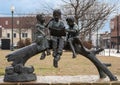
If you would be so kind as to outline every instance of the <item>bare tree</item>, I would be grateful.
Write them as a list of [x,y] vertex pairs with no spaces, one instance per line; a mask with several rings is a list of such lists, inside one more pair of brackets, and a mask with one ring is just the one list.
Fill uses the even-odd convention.
[[66,4],[63,7],[64,10],[63,11],[65,16],[71,15],[75,17],[76,21],[76,22],[80,27],[80,34],[82,38],[82,39],[86,39],[84,38],[89,35],[89,40],[91,40],[91,34],[104,26],[105,22],[108,18],[110,14],[114,11],[115,5],[116,4],[111,5],[107,3],[103,2],[99,2],[96,0],[69,0],[65,1],[67,0],[61,0]]

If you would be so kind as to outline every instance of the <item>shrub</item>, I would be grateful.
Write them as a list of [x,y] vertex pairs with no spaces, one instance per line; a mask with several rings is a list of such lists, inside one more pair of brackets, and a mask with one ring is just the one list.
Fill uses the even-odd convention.
[[20,48],[24,47],[25,45],[24,40],[22,39],[17,42],[17,47]]
[[30,38],[26,38],[25,41],[25,46],[32,44],[31,43],[31,42]]

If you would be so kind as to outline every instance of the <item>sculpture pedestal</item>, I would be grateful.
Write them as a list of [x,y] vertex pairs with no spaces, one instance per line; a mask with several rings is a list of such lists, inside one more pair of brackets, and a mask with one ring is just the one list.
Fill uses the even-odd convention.
[[37,80],[37,79],[36,75],[32,72],[34,72],[34,68],[31,66],[29,67],[25,67],[21,64],[19,64],[13,67],[13,66],[6,67],[5,73],[6,73],[4,77],[4,81],[7,82],[22,82],[29,81],[33,81]]
[[6,82],[24,82],[27,81],[25,82],[30,81],[35,81],[36,79],[36,75],[34,74],[15,74],[11,75],[5,75],[4,80]]

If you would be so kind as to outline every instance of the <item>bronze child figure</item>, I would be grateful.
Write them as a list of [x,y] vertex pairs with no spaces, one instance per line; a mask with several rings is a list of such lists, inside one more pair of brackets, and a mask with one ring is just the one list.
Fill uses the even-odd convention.
[[53,62],[53,66],[57,68],[58,66],[58,62],[60,59],[60,57],[62,54],[63,49],[64,45],[64,38],[62,38],[66,35],[65,31],[65,27],[63,21],[61,19],[61,11],[58,9],[57,9],[53,11],[53,18],[48,25],[48,29],[49,28],[52,41],[53,56],[54,57]]
[[[48,55],[49,53],[49,48],[48,50],[49,46],[47,38],[46,40],[46,35],[45,31],[46,31],[45,23],[45,19],[44,14],[38,14],[36,17],[37,21],[36,28],[36,41],[38,45],[39,43],[40,47],[37,48],[40,49],[41,49],[41,46],[44,50],[44,47],[47,53]],[[45,51],[43,51],[41,56],[40,59],[41,60],[43,60],[46,56],[46,55]],[[42,41],[41,41],[40,37],[41,38],[42,35],[44,37]]]
[[73,43],[73,38],[77,37],[79,35],[78,31],[79,33],[79,29],[78,26],[75,22],[75,21],[74,17],[67,17],[66,21],[67,21],[68,28],[66,29],[67,33],[67,40],[70,46],[73,53],[73,58],[77,57],[76,56],[76,54]]

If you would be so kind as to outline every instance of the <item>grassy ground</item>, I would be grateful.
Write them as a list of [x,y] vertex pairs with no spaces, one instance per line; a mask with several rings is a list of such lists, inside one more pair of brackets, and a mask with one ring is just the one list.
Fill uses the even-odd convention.
[[[35,69],[35,73],[38,75],[91,75],[98,74],[98,73],[95,67],[89,60],[84,57],[80,55],[76,56],[78,57],[74,59],[72,59],[72,53],[68,52],[64,52],[59,63],[59,68],[54,68],[53,65],[53,58],[52,56],[48,56],[44,59],[46,60],[41,60],[39,59],[41,54],[39,54],[35,56],[28,60],[28,63],[27,61],[26,66],[28,66],[33,65]],[[120,63],[120,58],[116,57],[108,57],[100,56],[98,57],[97,55],[98,58],[101,62],[110,63],[113,65],[110,67],[109,68],[113,74],[114,73],[116,75],[120,75],[120,65],[119,61]],[[10,65],[10,63],[8,63],[5,57],[5,56],[11,52],[11,51],[4,50],[0,50],[0,58],[1,56],[0,62],[1,66],[0,64],[0,75],[4,75],[4,73],[5,67]]]

